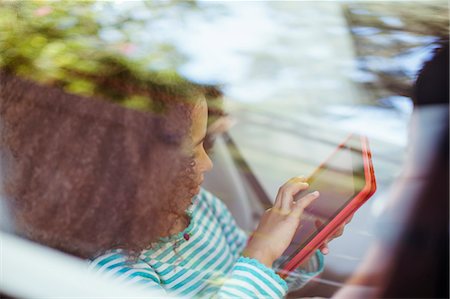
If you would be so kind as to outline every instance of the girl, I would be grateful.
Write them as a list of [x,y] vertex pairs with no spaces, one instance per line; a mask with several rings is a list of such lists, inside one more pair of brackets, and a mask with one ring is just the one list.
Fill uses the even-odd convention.
[[[292,178],[280,188],[273,207],[267,211],[250,239],[238,227],[225,205],[213,195],[200,188],[204,173],[211,169],[212,163],[204,149],[207,123],[207,107],[205,99],[197,92],[187,100],[167,96],[162,110],[165,114],[151,116],[97,101],[88,100],[66,94],[54,88],[43,87],[1,74],[4,85],[0,107],[3,127],[1,143],[4,161],[12,162],[5,193],[11,201],[19,234],[36,241],[92,261],[93,268],[163,294],[167,293],[191,297],[223,297],[282,298],[288,289],[287,283],[278,276],[272,268],[289,244],[298,225],[304,208],[320,195],[312,192],[296,202],[293,195],[309,187],[303,178]],[[299,271],[301,275],[296,284],[301,285],[324,268],[322,256],[319,251]]]

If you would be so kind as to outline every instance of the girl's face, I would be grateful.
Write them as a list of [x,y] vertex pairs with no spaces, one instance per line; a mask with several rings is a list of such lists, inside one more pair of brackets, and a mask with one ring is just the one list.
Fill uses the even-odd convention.
[[197,193],[204,178],[203,174],[208,171],[212,169],[213,165],[212,162],[206,152],[203,144],[206,136],[207,128],[207,122],[208,112],[206,100],[202,99],[199,103],[194,106],[192,113],[192,124],[191,133],[193,149],[194,173],[197,186]]

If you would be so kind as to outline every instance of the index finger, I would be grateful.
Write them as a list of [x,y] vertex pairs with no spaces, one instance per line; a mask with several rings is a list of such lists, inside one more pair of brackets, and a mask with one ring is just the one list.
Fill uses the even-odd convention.
[[293,200],[293,196],[302,190],[306,189],[309,185],[305,181],[304,177],[294,177],[289,180],[279,188],[274,204],[274,208],[275,207],[289,211],[291,208],[291,204]]

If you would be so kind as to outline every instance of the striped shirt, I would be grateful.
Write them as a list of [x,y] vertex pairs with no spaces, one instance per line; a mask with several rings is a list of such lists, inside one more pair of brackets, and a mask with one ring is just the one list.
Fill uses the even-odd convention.
[[267,267],[256,260],[241,256],[247,241],[247,235],[237,225],[231,214],[224,204],[216,197],[202,188],[200,193],[193,198],[192,204],[187,211],[190,221],[189,226],[182,232],[167,238],[163,238],[157,243],[152,245],[150,249],[142,251],[138,259],[131,262],[124,252],[119,249],[110,251],[92,261],[90,266],[100,272],[104,272],[121,280],[141,286],[160,293],[186,297],[245,298],[283,298],[287,291],[289,283],[297,287],[303,285],[312,277],[323,269],[323,260],[321,254],[317,254],[311,261],[308,269],[299,271],[287,279],[288,283],[279,277],[273,269]]

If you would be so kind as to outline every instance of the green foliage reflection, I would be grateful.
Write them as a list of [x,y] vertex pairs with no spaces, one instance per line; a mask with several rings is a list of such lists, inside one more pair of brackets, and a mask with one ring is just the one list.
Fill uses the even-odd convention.
[[[23,77],[46,84],[63,88],[67,92],[89,97],[93,96],[115,102],[129,108],[141,110],[158,110],[151,99],[162,94],[182,99],[188,99],[203,94],[213,94],[219,96],[220,92],[211,92],[216,87],[206,87],[193,83],[179,75],[174,66],[157,69],[151,65],[156,65],[163,55],[178,64],[183,58],[173,45],[161,43],[152,45],[153,51],[146,51],[137,58],[132,55],[136,50],[136,46],[123,28],[126,25],[144,30],[143,21],[124,14],[112,21],[98,16],[110,3],[98,3],[94,1],[2,1],[0,5],[0,68]],[[141,2],[149,13],[155,15],[159,9],[182,6],[186,9],[186,3],[178,1],[163,2]],[[101,38],[105,31],[109,30],[114,40]],[[195,7],[195,2],[189,2],[189,8]]]

